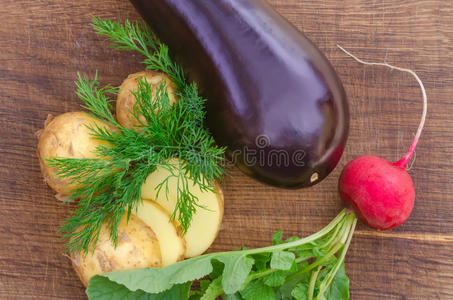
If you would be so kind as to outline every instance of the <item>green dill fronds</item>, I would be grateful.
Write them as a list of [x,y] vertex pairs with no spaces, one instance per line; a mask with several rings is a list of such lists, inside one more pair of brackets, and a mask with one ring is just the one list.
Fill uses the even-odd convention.
[[[197,209],[204,209],[199,206],[197,197],[190,192],[189,185],[194,184],[199,186],[201,190],[213,191],[215,182],[221,179],[224,172],[223,163],[225,149],[217,146],[202,122],[205,116],[204,105],[206,100],[199,96],[196,84],[187,83],[182,69],[170,59],[167,47],[157,40],[145,25],[139,23],[133,24],[127,21],[124,25],[111,21],[93,18],[93,29],[114,43],[113,49],[137,51],[145,56],[146,68],[167,73],[177,89],[178,102],[171,106],[165,82],[154,93],[150,83],[143,79],[138,80],[138,90],[133,93],[137,101],[132,113],[139,125],[139,130],[134,130],[123,127],[116,121],[110,96],[116,95],[119,89],[109,86],[101,87],[96,74],[93,80],[79,74],[76,83],[78,96],[84,103],[83,107],[98,119],[110,126],[102,128],[96,125],[89,127],[93,138],[104,142],[96,148],[97,159],[72,159],[56,158],[48,160],[49,165],[57,170],[58,176],[69,179],[78,186],[70,195],[69,200],[77,200],[77,208],[61,230],[68,239],[67,250],[71,252],[88,252],[91,247],[96,244],[102,225],[106,224],[113,242],[117,244],[117,229],[124,213],[131,214],[141,200],[141,187],[148,175],[160,167],[167,168],[171,174],[158,185],[157,192],[167,192],[169,179],[177,178],[177,204],[171,217],[178,220],[185,234]],[[178,158],[179,164],[174,164],[172,158]],[[144,116],[145,122],[141,121],[140,116]]]
[[105,94],[117,95],[118,89],[110,86],[106,86],[101,88],[99,87],[98,76],[97,71],[94,79],[90,81],[87,76],[82,77],[78,72],[78,79],[75,83],[77,88],[76,94],[85,104],[81,106],[87,109],[95,115],[98,119],[107,121],[113,125],[118,125],[112,112],[114,107],[111,104],[112,101]]

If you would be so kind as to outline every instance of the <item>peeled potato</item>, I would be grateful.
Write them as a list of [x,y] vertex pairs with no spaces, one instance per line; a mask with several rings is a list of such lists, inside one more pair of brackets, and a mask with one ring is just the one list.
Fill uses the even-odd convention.
[[[152,85],[152,92],[155,93],[161,85],[163,80],[165,82],[170,102],[170,104],[176,103],[175,92],[175,88],[169,77],[165,74],[154,71],[146,71],[129,75],[123,82],[120,88],[117,99],[116,108],[116,115],[118,123],[124,127],[131,129],[135,128],[140,124],[133,115],[134,107],[137,101],[132,92],[136,92],[138,88],[138,83],[139,79],[145,79],[148,83]],[[139,120],[144,123],[147,120],[140,114]]]
[[79,277],[85,286],[87,286],[90,278],[95,275],[109,272],[150,267],[161,267],[162,263],[162,258],[160,250],[160,246],[155,234],[151,228],[138,218],[132,215],[128,222],[125,215],[122,219],[118,229],[118,244],[116,249],[111,241],[109,232],[104,225],[102,229],[94,252],[90,251],[88,255],[80,254],[72,254],[73,266]]
[[179,235],[179,226],[171,221],[171,215],[159,205],[153,201],[143,200],[134,213],[139,218],[145,223],[154,231],[159,242],[162,256],[162,266],[167,266],[184,259],[185,249],[186,251],[185,240]]
[[62,179],[57,177],[55,169],[48,166],[45,160],[53,158],[95,158],[96,156],[94,152],[97,146],[104,142],[92,138],[90,129],[86,126],[94,126],[95,124],[101,128],[108,128],[106,124],[83,112],[68,112],[54,118],[49,117],[45,124],[45,128],[39,133],[38,152],[42,172],[48,185],[58,193],[63,196],[69,194],[72,189],[76,188],[75,184],[70,184],[70,180],[67,178]]
[[[201,191],[199,187],[189,183],[190,192],[198,197],[198,203],[199,207],[193,216],[191,224],[184,236],[186,243],[185,257],[189,258],[198,256],[205,252],[211,245],[215,239],[219,231],[223,216],[223,193],[219,186],[215,192],[211,192]],[[166,192],[165,187],[163,187],[157,198],[156,186],[171,174],[167,169],[160,167],[148,176],[143,185],[141,191],[143,199],[147,199],[155,201],[170,213],[173,213],[177,200],[177,178],[172,177],[169,181],[168,195]]]

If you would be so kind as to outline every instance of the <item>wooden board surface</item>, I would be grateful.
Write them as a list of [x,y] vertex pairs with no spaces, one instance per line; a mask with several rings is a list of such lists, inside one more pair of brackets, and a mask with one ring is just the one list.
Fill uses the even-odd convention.
[[[342,208],[335,188],[339,172],[346,161],[363,154],[377,154],[394,161],[405,152],[417,126],[421,109],[420,92],[416,83],[410,76],[380,68],[364,67],[347,58],[336,47],[337,42],[360,56],[372,60],[382,60],[416,70],[426,85],[430,101],[429,115],[426,129],[418,148],[416,161],[410,172],[415,182],[417,195],[416,206],[409,221],[401,227],[386,233],[376,233],[360,224],[347,257],[347,272],[351,279],[352,299],[453,299],[453,158],[453,1],[437,0],[271,0],[275,8],[311,38],[326,54],[342,78],[349,97],[352,116],[349,142],[340,165],[327,180],[311,189],[289,191],[265,186],[250,179],[235,169],[225,184],[225,217],[221,232],[211,251],[236,249],[242,245],[253,247],[268,245],[273,232],[282,228],[287,235],[305,235],[316,231],[328,223]],[[121,20],[140,19],[127,0],[22,0],[2,0],[0,7],[0,299],[85,299],[84,291],[64,253],[58,230],[72,208],[58,202],[41,177],[36,152],[36,131],[42,128],[46,116],[79,109],[80,102],[74,94],[74,81],[78,71],[92,75],[99,69],[100,82],[118,85],[130,73],[141,70],[140,57],[130,53],[114,53],[88,26],[91,15]]]

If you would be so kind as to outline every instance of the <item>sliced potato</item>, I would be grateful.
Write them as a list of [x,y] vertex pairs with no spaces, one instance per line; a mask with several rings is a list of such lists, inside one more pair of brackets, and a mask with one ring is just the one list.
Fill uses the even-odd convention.
[[128,223],[125,215],[122,219],[118,229],[118,244],[116,249],[111,241],[109,232],[104,225],[102,229],[94,252],[91,251],[86,255],[76,253],[71,255],[74,268],[84,285],[87,286],[90,278],[95,275],[108,272],[142,268],[149,267],[161,267],[162,261],[160,246],[155,234],[151,228],[138,218],[132,215]]
[[[155,93],[162,83],[162,81],[165,81],[170,102],[170,104],[176,103],[175,92],[175,88],[169,77],[165,74],[154,71],[147,71],[143,72],[139,72],[134,74],[130,74],[123,82],[120,88],[117,99],[116,108],[116,115],[118,123],[123,126],[130,129],[137,127],[139,123],[133,115],[134,107],[137,101],[132,92],[136,92],[138,88],[138,83],[139,79],[145,79],[147,83],[151,84],[153,93]],[[142,123],[146,121],[144,117],[140,115],[139,119]]]
[[139,218],[151,228],[152,228],[155,233],[160,245],[162,257],[162,266],[170,265],[184,259],[185,249],[185,240],[180,236],[178,227],[180,227],[171,221],[171,215],[159,205],[153,201],[143,200],[141,204],[139,205],[135,214]]
[[[215,239],[219,231],[223,216],[223,193],[219,186],[216,192],[209,192],[201,191],[199,187],[189,183],[191,193],[198,197],[198,203],[202,208],[198,208],[193,217],[191,225],[184,236],[186,243],[186,248],[185,257],[190,258],[200,255],[208,249]],[[166,178],[171,175],[170,171],[161,167],[149,175],[142,186],[142,198],[152,200],[159,204],[170,213],[173,213],[177,200],[177,179],[173,177],[169,180],[168,191],[167,195],[164,186],[157,197],[156,186]]]
[[94,152],[97,146],[104,142],[92,138],[90,129],[86,126],[92,126],[96,125],[102,128],[108,128],[106,124],[83,112],[69,112],[47,120],[44,129],[39,133],[38,152],[42,172],[47,183],[53,189],[59,194],[63,196],[68,195],[70,191],[76,187],[74,184],[70,184],[69,178],[61,179],[56,176],[56,170],[48,166],[45,160],[56,157],[59,158],[95,158],[96,156]]

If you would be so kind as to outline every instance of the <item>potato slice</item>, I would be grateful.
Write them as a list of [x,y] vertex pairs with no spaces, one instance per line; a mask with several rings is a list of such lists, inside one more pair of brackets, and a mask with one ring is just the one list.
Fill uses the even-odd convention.
[[95,275],[108,272],[142,268],[149,267],[161,267],[162,261],[160,246],[155,234],[151,228],[138,218],[132,215],[127,223],[126,215],[122,219],[118,229],[118,244],[116,249],[110,239],[110,235],[105,225],[101,230],[99,238],[94,251],[90,251],[87,255],[76,253],[71,255],[73,266],[83,284],[87,286],[90,278]]
[[[201,255],[209,248],[215,239],[219,231],[223,216],[223,193],[219,186],[215,192],[202,192],[199,187],[189,183],[191,193],[198,197],[198,203],[202,208],[198,208],[193,217],[191,225],[184,236],[186,243],[186,248],[185,257],[189,258]],[[157,197],[156,186],[171,174],[169,170],[160,167],[149,175],[142,186],[142,198],[145,199],[153,200],[162,206],[168,213],[173,213],[176,205],[177,197],[177,179],[173,177],[169,180],[168,191],[167,195],[164,186]],[[175,159],[174,164],[179,163]]]
[[55,169],[48,166],[45,160],[56,157],[61,158],[76,158],[80,159],[87,158],[96,158],[95,150],[97,146],[101,144],[108,145],[108,143],[97,140],[92,137],[90,129],[86,126],[93,126],[97,125],[101,128],[108,128],[106,124],[83,112],[69,112],[60,115],[54,118],[50,116],[46,122],[45,127],[39,134],[38,151],[40,162],[41,170],[48,185],[60,195],[63,196],[68,195],[73,188],[77,187],[73,184],[70,184],[70,180],[67,178],[62,179],[57,177]]
[[143,200],[134,214],[150,227],[155,233],[159,241],[162,257],[162,266],[170,265],[184,259],[185,247],[185,242],[179,233],[178,226],[174,223],[171,220],[170,214],[159,205],[153,201]]

